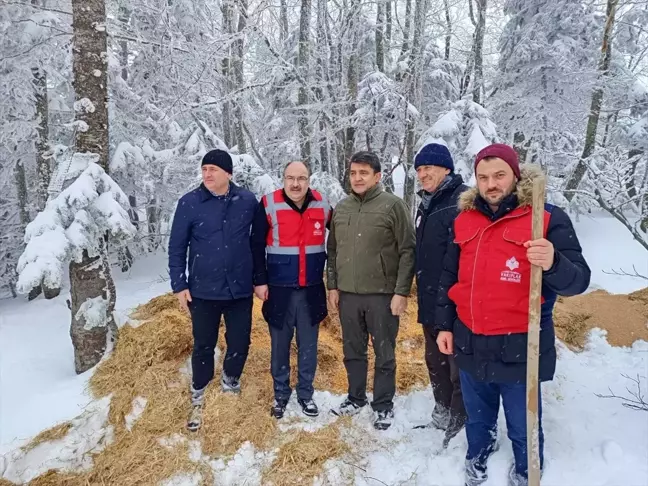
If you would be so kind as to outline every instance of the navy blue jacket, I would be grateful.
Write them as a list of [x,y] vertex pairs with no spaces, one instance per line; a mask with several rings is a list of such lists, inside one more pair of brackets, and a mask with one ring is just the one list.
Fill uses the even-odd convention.
[[[186,194],[179,200],[173,220],[168,250],[169,262],[169,269],[172,291],[176,293],[188,288],[193,297],[210,300],[228,300],[248,297],[253,294],[253,261],[250,237],[252,223],[259,205],[253,193],[230,182],[230,188],[227,196],[216,197],[203,185]],[[185,274],[188,266],[188,278]],[[189,254],[187,261],[187,249]]]
[[439,281],[443,270],[443,263],[453,222],[458,213],[457,203],[460,194],[469,188],[463,184],[463,178],[457,174],[453,174],[448,182],[444,184],[434,193],[426,210],[422,202],[419,206],[415,220],[416,226],[416,270],[418,305],[418,322],[426,326],[434,326]]
[[[305,287],[291,286],[269,285],[268,300],[263,304],[262,311],[264,317],[270,326],[277,328],[282,328],[286,317],[287,308],[290,301],[290,294],[297,290],[305,291],[309,309],[309,313],[312,325],[318,325],[328,314],[325,286],[323,280],[323,268],[321,274],[312,284]],[[272,275],[268,275],[272,270],[267,268],[265,247],[267,234],[271,230],[267,219],[264,204],[260,202],[252,228],[252,242],[255,264],[255,285],[263,285],[273,281]],[[286,202],[293,210],[303,213],[308,208],[308,204],[314,200],[310,189],[303,205],[300,209],[285,195]],[[331,223],[327,222],[327,230]],[[298,272],[297,267],[293,271]]]
[[[444,264],[444,271],[440,280],[436,320],[436,330],[453,331],[454,350],[457,366],[479,380],[489,382],[522,383],[526,381],[527,333],[513,333],[506,335],[476,335],[458,319],[455,304],[448,296],[449,289],[457,282],[460,247],[453,242],[449,245]],[[546,237],[554,246],[555,251],[554,262],[551,268],[543,274],[542,295],[545,300],[541,307],[539,380],[544,381],[553,380],[556,364],[555,336],[552,312],[558,295],[569,296],[583,293],[589,285],[591,272],[582,254],[582,250],[570,219],[566,213],[558,207],[547,204],[544,208],[551,214]],[[518,206],[518,196],[514,193],[506,198],[494,214],[480,196],[475,197],[473,206],[494,221],[507,214]]]

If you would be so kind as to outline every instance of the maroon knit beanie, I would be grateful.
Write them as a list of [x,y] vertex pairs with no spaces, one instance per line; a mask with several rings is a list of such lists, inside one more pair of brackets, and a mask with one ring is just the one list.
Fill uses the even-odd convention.
[[493,157],[499,158],[506,162],[511,168],[517,179],[520,179],[520,167],[517,152],[511,147],[507,145],[498,143],[487,146],[478,153],[475,160],[475,171],[480,161],[486,158]]

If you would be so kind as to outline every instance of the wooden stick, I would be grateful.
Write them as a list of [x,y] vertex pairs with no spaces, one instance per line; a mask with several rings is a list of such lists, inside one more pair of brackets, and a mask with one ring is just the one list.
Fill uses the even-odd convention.
[[[529,317],[527,355],[527,411],[526,415],[527,425],[528,486],[540,486],[540,456],[538,428],[538,406],[539,338],[541,311],[542,267],[531,264],[531,275],[529,305]],[[545,182],[543,177],[538,177],[533,181],[532,198],[532,240],[544,238],[544,212]]]

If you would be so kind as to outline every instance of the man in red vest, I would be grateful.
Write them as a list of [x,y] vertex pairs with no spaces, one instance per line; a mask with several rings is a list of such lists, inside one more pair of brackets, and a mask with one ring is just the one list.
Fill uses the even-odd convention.
[[[441,352],[454,355],[460,374],[461,387],[468,418],[466,425],[468,448],[466,460],[466,486],[476,486],[486,481],[487,460],[496,448],[498,410],[502,399],[507,424],[508,436],[513,445],[514,463],[509,473],[509,486],[527,485],[526,374],[528,315],[531,265],[543,267],[539,378],[541,382],[553,379],[556,365],[555,337],[552,314],[557,295],[569,296],[583,293],[589,285],[590,271],[570,219],[562,209],[545,203],[544,237],[532,241],[532,184],[535,177],[545,177],[536,166],[520,166],[514,149],[504,144],[494,144],[483,149],[476,157],[475,168],[477,187],[463,193],[459,200],[460,213],[455,221],[440,283],[436,322],[439,332],[437,340]],[[543,463],[543,433],[540,419],[539,439],[541,468]]]
[[252,238],[254,242],[255,264],[261,270],[254,275],[255,291],[258,298],[264,301],[263,314],[269,325],[271,340],[271,369],[274,385],[275,400],[271,412],[276,419],[282,418],[292,392],[290,385],[290,349],[295,331],[298,350],[298,369],[297,400],[306,416],[318,416],[319,410],[313,399],[313,384],[317,363],[317,348],[319,324],[327,315],[326,294],[323,278],[326,259],[325,244],[326,229],[329,224],[331,209],[325,198],[318,192],[309,188],[310,169],[304,162],[291,162],[284,168],[284,188],[263,197],[252,228]]

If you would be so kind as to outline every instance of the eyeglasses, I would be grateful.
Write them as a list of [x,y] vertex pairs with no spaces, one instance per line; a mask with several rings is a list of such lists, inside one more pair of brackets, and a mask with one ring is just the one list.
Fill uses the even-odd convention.
[[286,182],[290,183],[294,183],[295,181],[301,184],[302,184],[306,183],[309,179],[308,177],[304,176],[297,177],[291,176],[287,176],[284,178]]

